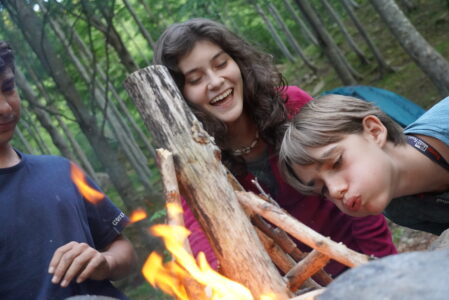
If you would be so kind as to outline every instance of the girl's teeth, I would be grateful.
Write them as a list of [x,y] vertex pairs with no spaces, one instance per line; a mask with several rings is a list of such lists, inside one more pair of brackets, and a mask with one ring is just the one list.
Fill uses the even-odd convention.
[[211,101],[211,102],[209,103],[214,104],[222,100],[231,94],[232,90],[230,89],[223,94],[219,96],[218,96]]

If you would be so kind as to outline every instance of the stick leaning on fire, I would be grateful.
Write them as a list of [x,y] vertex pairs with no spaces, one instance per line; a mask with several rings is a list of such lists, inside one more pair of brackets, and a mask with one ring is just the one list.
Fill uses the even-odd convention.
[[[304,280],[310,287],[317,287],[316,283],[306,276],[322,268],[329,259],[334,259],[348,266],[353,267],[367,262],[370,258],[322,236],[290,216],[281,209],[253,194],[244,191],[235,179],[231,176],[221,162],[221,152],[196,118],[186,103],[166,68],[162,66],[149,66],[130,75],[125,82],[125,87],[133,100],[146,126],[153,135],[153,141],[158,147],[168,149],[173,153],[176,169],[176,178],[182,193],[208,238],[221,265],[221,271],[225,276],[246,286],[256,299],[268,291],[290,297],[294,294],[289,290],[299,288]],[[288,233],[305,244],[315,249],[297,264],[296,260],[304,256],[294,244],[281,229]],[[273,262],[288,276],[282,277],[274,266]],[[280,228],[276,229],[269,226],[260,216]],[[255,221],[256,228],[251,225],[250,218]]]

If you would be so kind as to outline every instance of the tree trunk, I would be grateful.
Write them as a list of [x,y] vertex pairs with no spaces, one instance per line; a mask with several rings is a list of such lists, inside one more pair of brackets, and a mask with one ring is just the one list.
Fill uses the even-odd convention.
[[47,113],[39,108],[40,106],[39,101],[36,96],[31,87],[27,82],[22,72],[18,69],[16,69],[15,76],[17,84],[19,88],[23,93],[25,98],[29,103],[37,117],[42,126],[46,129],[52,139],[55,146],[56,146],[63,156],[75,161],[75,157],[71,151],[69,146],[64,139],[59,133],[56,127],[52,123],[50,118]]
[[[100,18],[95,14],[94,10],[90,7],[91,3],[85,3],[85,1],[81,1],[81,3],[85,12],[88,23],[92,25],[104,35],[107,43],[111,45],[115,50],[119,58],[126,70],[130,73],[138,69],[138,65],[134,60],[128,50],[121,38],[118,32],[112,23],[112,19],[107,19],[107,24],[104,24]],[[103,8],[99,11],[103,13]]]
[[227,171],[221,162],[221,154],[218,148],[191,111],[178,90],[167,69],[161,66],[151,66],[130,75],[125,82],[125,87],[132,98],[149,130],[154,133],[154,138],[159,147],[163,147],[173,153],[182,195],[184,196],[208,237],[219,261],[224,275],[246,286],[258,300],[263,293],[273,292],[285,297],[289,294],[285,283],[265,251],[257,235],[248,218],[238,202],[234,191],[227,179]]
[[369,36],[361,23],[356,16],[347,0],[341,0],[341,1],[347,12],[349,16],[355,25],[361,35],[366,42],[369,48],[373,54],[376,61],[378,65],[379,72],[381,77],[382,76],[389,72],[392,72],[393,70],[386,62],[382,55]]
[[393,0],[370,0],[371,4],[375,7],[379,14],[403,48],[414,61],[431,80],[437,88],[443,98],[449,95],[449,62],[429,44],[416,29]]
[[292,15],[295,21],[305,36],[312,44],[317,45],[318,45],[318,42],[316,38],[299,16],[288,0],[283,0],[284,3],[287,8]]
[[324,26],[318,17],[313,8],[308,1],[300,0],[294,0],[315,32],[316,37],[317,36],[320,47],[322,48],[330,63],[334,68],[338,75],[340,80],[346,85],[352,85],[356,84],[356,81],[344,60],[343,56],[339,54],[339,50],[338,47],[324,27]]
[[417,5],[415,1],[413,0],[400,0],[401,5],[405,7],[406,11],[409,12],[416,9],[417,7]]
[[340,16],[338,14],[328,2],[327,0],[322,0],[322,2],[325,8],[329,13],[332,18],[336,23],[340,30],[344,36],[350,47],[356,54],[359,59],[361,64],[368,64],[369,62],[365,55],[363,53],[352,38],[345,26],[341,20]]
[[309,61],[299,44],[298,44],[296,40],[281,17],[275,6],[269,2],[268,7],[269,9],[271,14],[273,15],[277,22],[281,27],[285,34],[292,47],[294,48],[296,52],[301,58],[307,67],[312,70],[313,74],[317,72],[317,67],[310,62]]
[[276,30],[269,19],[267,17],[264,12],[261,8],[257,3],[254,3],[256,10],[263,20],[268,29],[276,44],[279,48],[286,58],[293,62],[296,60],[293,56],[290,51],[286,46],[276,31]]
[[153,39],[151,35],[146,29],[139,17],[138,18],[137,14],[128,0],[123,0],[124,3],[129,12],[134,20],[138,26],[139,30],[147,42],[150,48],[153,49],[155,44]]

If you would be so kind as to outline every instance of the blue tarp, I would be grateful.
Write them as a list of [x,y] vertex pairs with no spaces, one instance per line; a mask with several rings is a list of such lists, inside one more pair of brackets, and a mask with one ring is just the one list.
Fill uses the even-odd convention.
[[399,124],[404,127],[414,121],[426,111],[423,108],[409,100],[397,94],[387,90],[369,86],[358,85],[356,86],[346,86],[333,89],[322,93],[321,95],[332,94],[337,94],[355,97],[361,99],[374,103]]

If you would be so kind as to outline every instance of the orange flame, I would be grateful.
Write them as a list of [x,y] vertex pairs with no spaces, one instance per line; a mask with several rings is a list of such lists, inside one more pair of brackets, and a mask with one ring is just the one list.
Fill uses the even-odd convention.
[[147,218],[147,214],[144,208],[137,208],[137,209],[133,211],[130,217],[130,223],[135,223]]
[[[176,297],[176,299],[185,300],[191,299],[200,300],[194,297],[189,298],[188,291],[188,283],[194,280],[199,284],[198,286],[204,287],[203,294],[207,299],[218,300],[252,300],[254,299],[251,293],[246,287],[223,276],[211,268],[208,263],[204,254],[200,252],[196,260],[183,246],[190,232],[185,227],[174,225],[163,225],[161,224],[150,227],[151,234],[162,238],[167,249],[175,259],[164,264],[161,256],[154,252],[150,254],[143,266],[142,272],[147,281],[153,286],[161,289],[167,294]],[[167,205],[168,210],[167,214],[172,214],[182,212],[182,208],[175,204]],[[278,298],[273,294],[261,296],[260,300],[273,300]]]
[[183,283],[184,278],[192,278],[204,286],[210,295],[209,299],[220,300],[252,300],[253,298],[250,292],[246,287],[223,276],[212,269],[209,265],[203,253],[198,254],[198,265],[194,258],[182,247],[183,240],[181,241],[172,237],[181,237],[184,239],[191,233],[182,226],[154,225],[151,229],[152,234],[163,238],[165,244],[168,251],[172,254],[176,261],[174,261],[163,264],[162,259],[159,255],[153,252],[149,257],[145,263],[142,270],[144,277],[154,286],[158,287],[168,294],[182,300],[188,300],[189,298]]
[[71,164],[71,177],[73,182],[74,182],[82,196],[90,202],[94,204],[96,204],[102,200],[104,199],[105,195],[101,192],[95,189],[88,185],[87,181],[83,172],[76,164],[72,163]]

